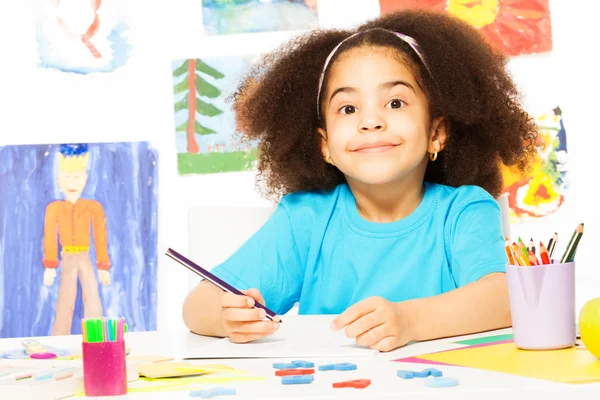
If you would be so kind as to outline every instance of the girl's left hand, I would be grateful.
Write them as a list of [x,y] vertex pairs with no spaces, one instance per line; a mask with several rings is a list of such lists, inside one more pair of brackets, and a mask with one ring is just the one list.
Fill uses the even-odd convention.
[[353,305],[337,317],[332,323],[332,329],[337,330],[346,328],[345,332],[348,337],[356,339],[357,344],[365,346],[384,352],[392,350],[405,345],[411,340],[411,319],[405,303],[394,303],[379,297],[370,297]]

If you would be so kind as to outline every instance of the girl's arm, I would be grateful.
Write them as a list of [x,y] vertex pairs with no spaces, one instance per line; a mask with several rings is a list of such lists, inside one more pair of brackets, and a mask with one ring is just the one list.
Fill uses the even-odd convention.
[[380,297],[370,297],[351,306],[333,321],[332,330],[345,329],[346,336],[356,339],[357,344],[370,347],[382,351],[389,351],[405,345],[412,341],[421,341],[468,334],[508,327],[511,325],[511,320],[505,273],[491,273],[478,280],[448,292],[435,296],[398,302],[391,302]]
[[192,332],[203,335],[221,337],[225,336],[222,320],[221,311],[221,303],[220,299],[223,293],[221,289],[207,281],[202,281],[195,287],[191,291],[186,298],[183,307],[183,317],[186,327]]
[[244,291],[245,295],[238,295],[225,292],[208,281],[203,281],[190,292],[184,303],[183,310],[184,321],[189,330],[200,335],[223,337],[228,337],[233,341],[239,343],[248,342],[271,334],[278,329],[278,323],[265,320],[266,315],[264,310],[254,307],[255,301],[264,304],[263,296],[255,289]]
[[396,304],[400,309],[400,314],[405,316],[409,321],[409,341],[420,341],[479,332],[508,327],[512,326],[506,277],[504,273],[491,273],[476,281],[456,289],[433,297],[410,300]]
[[215,275],[243,292],[244,297],[225,292],[210,282],[202,281],[188,294],[183,307],[183,316],[186,326],[195,333],[211,336],[228,337],[235,342],[247,342],[269,334],[278,328],[278,324],[266,319],[262,309],[253,307],[255,302],[259,302],[277,313],[285,314],[299,298],[304,270],[300,260],[289,217],[282,200],[278,206],[262,227],[247,240],[228,258],[222,263],[212,268],[211,272]]

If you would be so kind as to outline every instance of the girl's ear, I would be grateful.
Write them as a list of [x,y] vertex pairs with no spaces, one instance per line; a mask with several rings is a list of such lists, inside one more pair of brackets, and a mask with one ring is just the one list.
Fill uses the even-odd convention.
[[322,128],[318,128],[317,131],[321,138],[321,150],[323,158],[325,162],[332,164],[330,153],[329,151],[326,132]]
[[443,150],[446,144],[448,136],[449,128],[449,123],[447,119],[443,117],[439,117],[434,119],[431,126],[430,138],[428,148],[428,152],[433,154],[439,152]]

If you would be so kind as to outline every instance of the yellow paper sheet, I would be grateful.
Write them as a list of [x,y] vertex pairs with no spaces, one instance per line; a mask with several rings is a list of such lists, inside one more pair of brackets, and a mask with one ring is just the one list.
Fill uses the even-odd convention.
[[514,343],[506,343],[486,346],[452,350],[448,351],[418,356],[417,358],[460,366],[468,367],[504,373],[565,383],[583,383],[600,381],[600,360],[595,357],[588,351],[583,351],[572,348],[549,351],[528,351],[518,349]]
[[227,383],[239,381],[252,381],[265,380],[265,377],[251,376],[220,376],[210,375],[205,375],[192,377],[170,378],[161,378],[157,379],[149,378],[141,378],[144,380],[151,382],[165,381],[169,380],[173,381],[175,380],[181,384],[202,384]]
[[[193,364],[183,362],[159,362],[161,363],[143,364],[139,364],[138,369],[140,376],[144,376],[150,378],[159,378],[176,377],[196,375],[208,373],[212,373],[214,369],[218,369],[221,372],[227,372],[227,370],[233,370],[233,368],[224,365],[218,364],[195,365]],[[203,370],[204,367],[208,370]]]

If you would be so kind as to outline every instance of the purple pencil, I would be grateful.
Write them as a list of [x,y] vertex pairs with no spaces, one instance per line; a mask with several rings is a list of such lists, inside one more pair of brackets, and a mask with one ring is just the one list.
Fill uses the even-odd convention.
[[[166,255],[173,259],[191,271],[199,275],[220,288],[230,293],[245,296],[242,292],[220,279],[174,250],[170,248],[166,251]],[[255,301],[255,307],[261,308],[265,310],[267,319],[277,322],[282,322],[280,318],[276,315],[277,314],[265,306]]]

